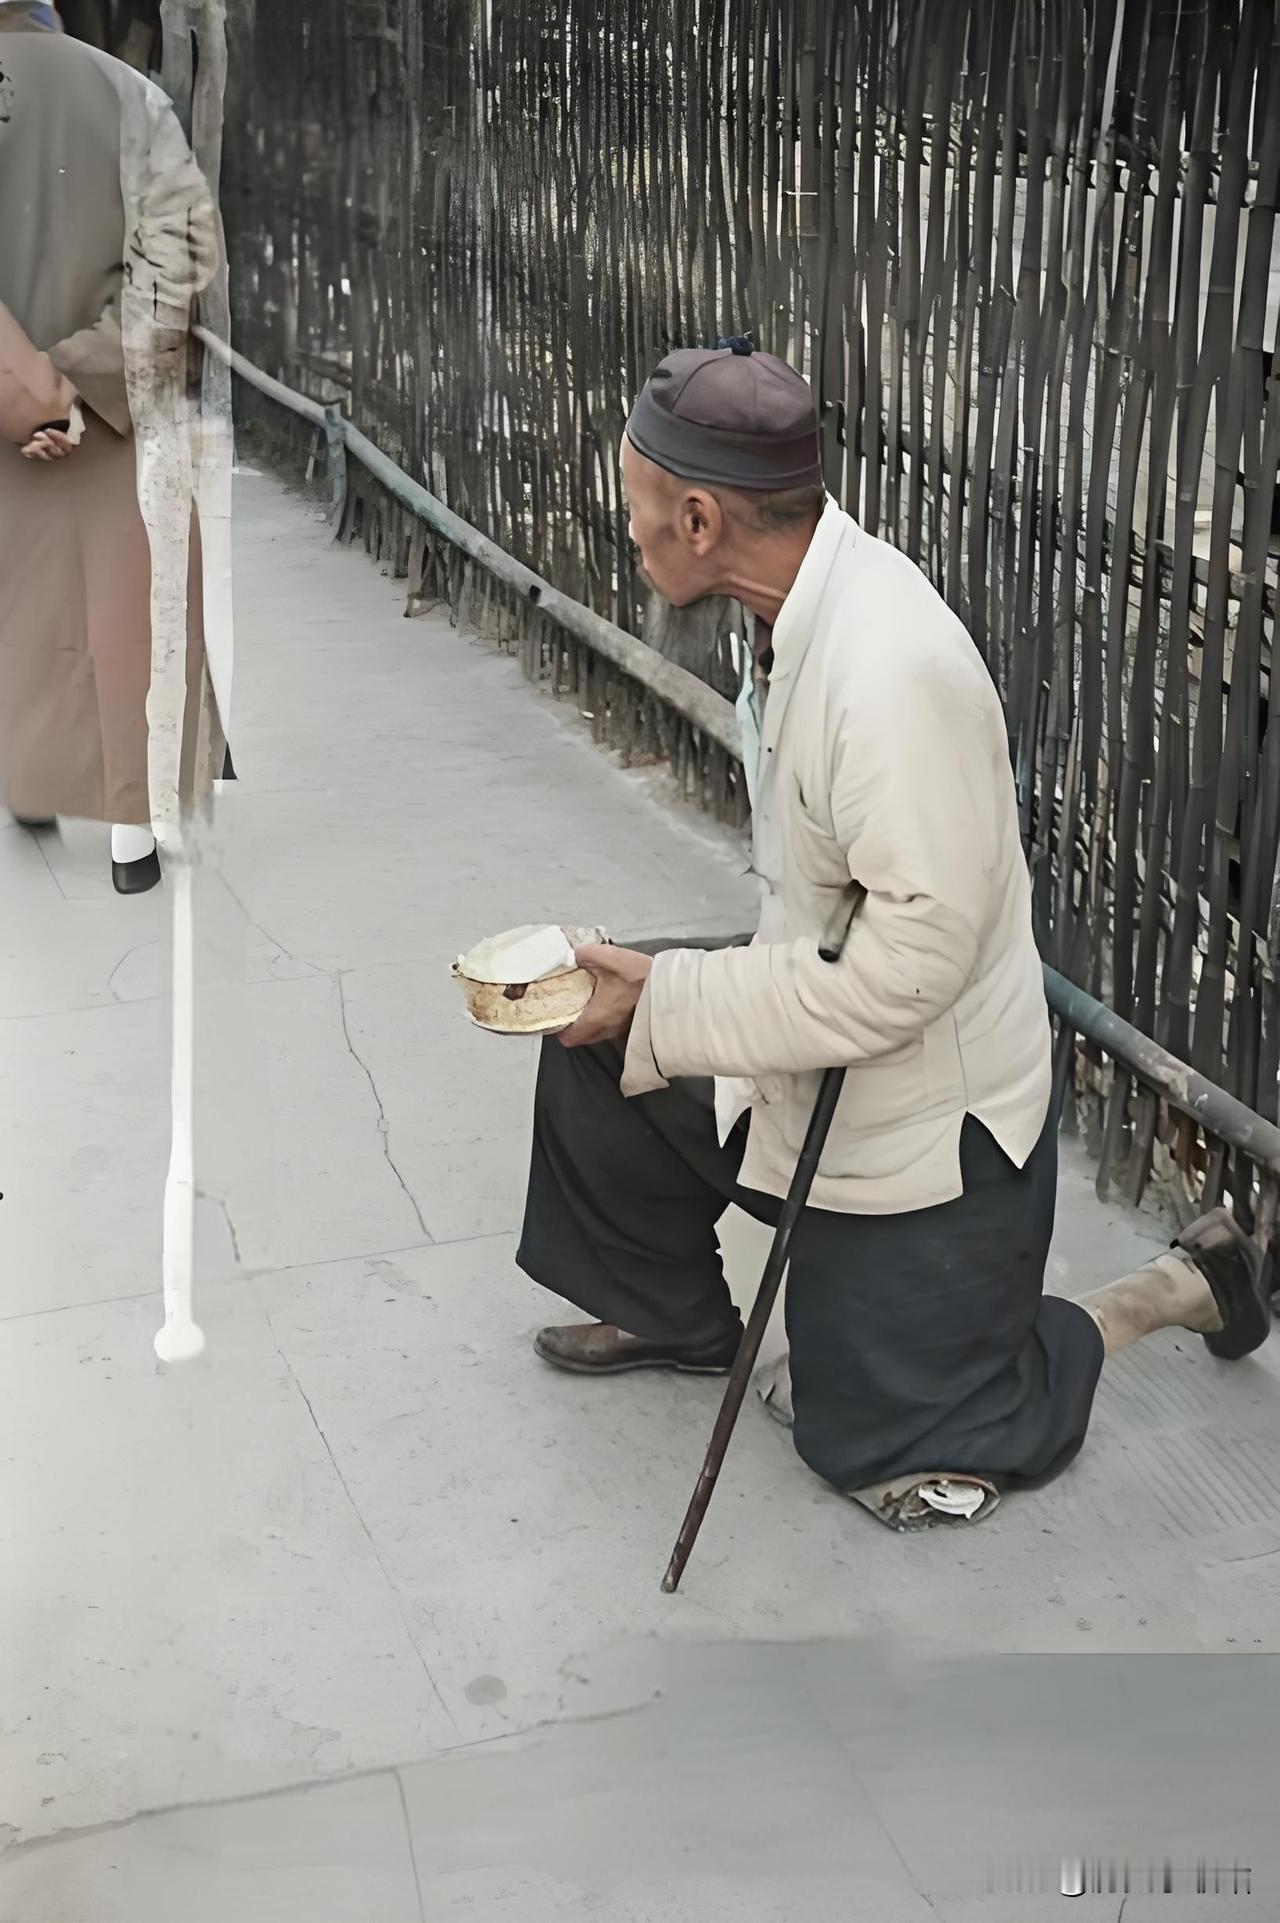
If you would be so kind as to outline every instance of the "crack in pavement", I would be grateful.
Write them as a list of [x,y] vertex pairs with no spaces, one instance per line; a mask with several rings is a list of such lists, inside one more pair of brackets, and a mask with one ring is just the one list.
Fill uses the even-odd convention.
[[219,878],[227,893],[239,909],[251,927],[255,928],[271,947],[295,965],[308,971],[313,975],[322,976],[329,972],[304,958],[296,955],[275,938],[252,913],[223,873],[219,872]]
[[196,1198],[220,1208],[227,1227],[232,1247],[234,1259],[238,1267],[242,1264],[241,1250],[237,1231],[226,1200],[221,1196],[212,1194],[198,1187],[194,1190]]
[[[131,1005],[115,989],[115,978],[130,959],[144,949],[158,947],[159,943],[157,939],[153,938],[131,946],[119,960],[111,971],[106,984],[107,990],[118,1005]],[[157,999],[153,996],[142,999],[150,1000]]]
[[342,971],[338,970],[332,978],[337,990],[342,1028],[348,1051],[366,1077],[377,1108],[377,1124],[382,1143],[383,1155],[412,1209],[426,1242],[434,1246],[434,1239],[423,1216],[420,1206],[392,1154],[389,1141],[389,1125],[384,1105],[371,1069],[355,1047],[350,1031]]

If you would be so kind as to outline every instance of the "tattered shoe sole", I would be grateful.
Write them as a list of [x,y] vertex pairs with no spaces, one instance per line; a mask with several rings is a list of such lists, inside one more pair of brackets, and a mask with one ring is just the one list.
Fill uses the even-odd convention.
[[[998,1505],[999,1495],[993,1483],[970,1475],[914,1474],[853,1492],[851,1497],[886,1526],[898,1532],[916,1531],[944,1524],[969,1523],[985,1520]],[[753,1386],[767,1413],[779,1424],[789,1428],[795,1425],[788,1353],[782,1355],[756,1372]]]
[[987,1519],[999,1504],[999,1492],[991,1481],[970,1475],[915,1474],[883,1482],[851,1493],[850,1497],[882,1524],[901,1534],[935,1527],[971,1524]]

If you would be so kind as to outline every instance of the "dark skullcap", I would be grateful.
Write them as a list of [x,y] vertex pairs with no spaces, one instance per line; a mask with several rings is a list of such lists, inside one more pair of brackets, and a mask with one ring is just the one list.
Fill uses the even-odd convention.
[[641,454],[679,478],[747,490],[774,491],[823,482],[816,404],[806,380],[785,362],[740,340],[715,348],[680,349],[668,355],[654,372],[636,402],[627,426],[627,436]]

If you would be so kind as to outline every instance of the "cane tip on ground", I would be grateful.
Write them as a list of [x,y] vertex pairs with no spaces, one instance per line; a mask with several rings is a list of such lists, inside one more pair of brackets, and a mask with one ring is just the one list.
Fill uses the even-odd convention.
[[196,1359],[205,1349],[205,1338],[203,1332],[193,1321],[166,1324],[154,1337],[155,1352],[162,1362],[180,1362]]

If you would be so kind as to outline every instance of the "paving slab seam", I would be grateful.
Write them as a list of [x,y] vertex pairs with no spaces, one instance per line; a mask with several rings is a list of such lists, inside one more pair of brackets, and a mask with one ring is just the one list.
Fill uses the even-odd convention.
[[394,1773],[410,1864],[414,1878],[420,1923],[427,1923],[427,1916],[422,1878],[417,1859],[417,1853],[413,1830],[403,1778],[398,1768]]
[[0,1847],[0,1865],[93,1838],[122,1833],[140,1824],[182,1815],[245,1807],[304,1794],[321,1793],[340,1785],[396,1778],[401,1768],[418,1766],[380,1764],[317,1777],[304,1778],[254,1791],[147,1806],[124,1816],[90,1824],[68,1826],[39,1835],[21,1838]]
[[50,861],[43,843],[43,837],[37,837],[37,845],[41,856],[59,894],[65,902],[69,899]]
[[78,1301],[44,1308],[22,1310],[0,1316],[0,1327],[64,1314],[83,1313],[86,1308],[102,1308],[142,1301],[154,1295],[159,1303],[161,1299],[160,1285],[158,1281],[155,1288],[126,1293],[118,1296],[93,1299],[87,1302]]
[[403,1797],[403,1772],[500,1745],[515,1746],[562,1729],[582,1728],[633,1718],[652,1706],[646,1701],[610,1709],[538,1720],[530,1724],[499,1731],[484,1737],[444,1745],[423,1755],[291,1780],[259,1790],[196,1798],[146,1806],[127,1815],[96,1823],[67,1826],[42,1835],[20,1838],[0,1847],[0,1864],[90,1838],[121,1833],[142,1823],[187,1814],[245,1807],[306,1793],[320,1793],[342,1785],[394,1778]]
[[231,1280],[248,1279],[259,1283],[301,1272],[319,1274],[328,1269],[346,1267],[353,1263],[392,1259],[433,1250],[444,1250],[488,1242],[513,1239],[518,1235],[519,1225],[515,1223],[508,1227],[386,1248],[381,1247],[318,1260],[256,1267]]
[[338,1461],[323,1427],[317,1417],[311,1400],[298,1377],[278,1336],[269,1311],[259,1297],[259,1305],[276,1351],[299,1395],[325,1451],[338,1482],[367,1542],[375,1564],[383,1577],[410,1646],[413,1650],[441,1710],[456,1731],[458,1726],[412,1628],[403,1604],[401,1591],[388,1569],[375,1539]]
[[[294,1262],[240,1269],[234,1274],[204,1279],[204,1286],[226,1287],[235,1284],[253,1284],[291,1275],[303,1270],[316,1273],[361,1262],[391,1259],[437,1249],[441,1250],[516,1238],[519,1225],[513,1224],[509,1227],[437,1240],[369,1249],[311,1262]],[[153,1296],[160,1302],[160,1284],[158,1279],[155,1287],[108,1297],[101,1297],[38,1309],[27,1309],[0,1315],[0,1327],[70,1313],[81,1313],[87,1308],[108,1308],[146,1300]],[[221,1198],[201,1194],[205,1200],[220,1204]]]

